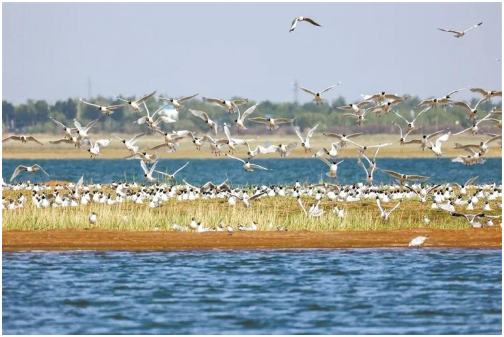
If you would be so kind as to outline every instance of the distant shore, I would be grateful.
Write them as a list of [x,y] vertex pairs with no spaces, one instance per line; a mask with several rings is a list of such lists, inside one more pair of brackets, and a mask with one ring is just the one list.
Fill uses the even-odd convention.
[[[23,144],[10,141],[2,144],[2,159],[86,159],[90,157],[86,145],[76,149],[73,145],[53,145],[48,141],[62,138],[57,135],[33,135],[45,144],[41,146],[34,143]],[[436,158],[430,150],[420,151],[418,144],[401,146],[398,141],[400,137],[396,134],[381,134],[365,135],[355,138],[355,142],[364,145],[372,145],[389,142],[393,144],[380,149],[379,158]],[[312,153],[305,153],[300,144],[300,140],[294,135],[241,135],[237,134],[233,136],[241,139],[250,139],[260,137],[249,145],[254,148],[258,145],[275,144],[286,144],[297,141],[298,145],[288,158],[308,158],[323,147],[330,148],[331,143],[336,142],[337,139],[316,135],[311,139]],[[224,145],[222,155],[218,157],[211,153],[207,144],[200,150],[196,150],[190,139],[180,141],[180,148],[172,153],[168,153],[162,148],[148,153],[156,153],[162,158],[174,159],[187,158],[199,159],[224,158],[223,154],[228,152]],[[93,140],[112,138],[113,142],[107,147],[101,149],[99,159],[122,159],[130,154],[120,141],[108,134],[91,135]],[[477,144],[482,140],[488,139],[490,136],[480,135],[461,135],[448,140],[443,146],[444,157],[453,157],[467,154],[462,150],[454,150],[455,142],[463,144]],[[149,135],[140,139],[137,144],[141,151],[159,144],[163,142],[163,137],[156,135]],[[350,144],[346,148],[338,149],[341,158],[354,158],[358,156],[357,149],[354,145]],[[502,150],[497,143],[492,143],[489,151],[484,157],[498,157],[502,156]],[[235,155],[239,157],[246,157],[247,147],[238,145]],[[278,154],[268,154],[259,158],[279,158]],[[373,155],[375,150],[369,149],[365,154]],[[410,139],[420,138],[421,134],[410,137]],[[132,135],[118,135],[130,139]]]
[[502,231],[500,227],[486,229],[406,229],[386,231],[342,231],[320,232],[299,231],[285,232],[272,231],[250,232],[219,232],[197,233],[158,231],[144,231],[140,232],[128,231],[76,230],[22,231],[3,231],[2,246],[4,252],[11,251],[43,250],[52,251],[101,250],[152,251],[188,250],[227,249],[298,249],[321,248],[408,248],[408,243],[416,236],[430,236],[425,244],[425,248],[483,248],[502,249]]

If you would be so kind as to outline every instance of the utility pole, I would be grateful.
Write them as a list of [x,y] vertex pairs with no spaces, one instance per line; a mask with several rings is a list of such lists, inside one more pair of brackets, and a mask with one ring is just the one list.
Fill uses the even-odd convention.
[[294,102],[297,106],[298,102],[298,91],[299,91],[298,87],[298,83],[297,78],[294,83],[294,86],[293,93]]

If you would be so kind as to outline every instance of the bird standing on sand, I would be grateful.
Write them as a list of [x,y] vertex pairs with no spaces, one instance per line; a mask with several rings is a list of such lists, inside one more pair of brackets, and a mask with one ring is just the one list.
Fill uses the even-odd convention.
[[418,248],[422,246],[426,240],[431,236],[429,235],[425,236],[420,236],[416,237],[409,242],[408,246],[411,247],[418,247]]

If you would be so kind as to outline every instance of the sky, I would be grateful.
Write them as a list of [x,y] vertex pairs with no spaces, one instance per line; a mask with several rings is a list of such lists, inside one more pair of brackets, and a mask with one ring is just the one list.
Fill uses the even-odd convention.
[[[325,97],[331,100],[341,95],[349,101],[357,101],[360,95],[384,91],[402,94],[417,95],[421,98],[442,96],[455,89],[469,86],[500,90],[502,86],[502,64],[495,59],[502,59],[502,3],[496,3],[320,3],[316,4],[290,3],[191,3],[3,3],[2,34],[2,99],[18,104],[30,99],[44,99],[52,103],[59,99],[125,95],[140,96],[155,90],[160,94],[175,97],[198,93],[205,97],[226,98],[239,96],[258,101],[267,100],[277,102],[294,100],[294,82],[316,91],[341,81],[341,85],[329,91]],[[459,39],[436,29],[441,28],[461,30],[482,21],[483,25]],[[294,32],[288,33],[293,17],[310,16],[324,27],[300,23]],[[465,89],[453,98],[468,99],[477,95]],[[299,102],[309,101],[311,96],[299,91]]]

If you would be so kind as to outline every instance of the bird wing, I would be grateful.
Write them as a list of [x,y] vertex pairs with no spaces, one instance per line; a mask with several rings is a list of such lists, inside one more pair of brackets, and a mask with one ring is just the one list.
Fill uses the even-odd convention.
[[460,33],[460,32],[453,30],[448,30],[440,28],[437,29],[444,32],[448,32],[456,34]]
[[188,161],[187,163],[173,173],[172,176],[174,176],[179,172],[185,168],[189,163]]
[[396,128],[397,126],[400,132],[400,137],[403,138],[402,127],[401,129],[400,125],[394,122],[392,122],[392,125],[396,126]]
[[291,27],[289,31],[290,32],[291,32],[296,28],[298,20],[298,18],[295,18],[292,22]]
[[140,118],[136,121],[136,124],[141,125],[145,123],[147,119],[147,116],[144,116]]
[[36,164],[32,166],[35,167],[33,168],[39,169],[48,176],[50,175],[40,166],[41,165]]
[[484,97],[487,93],[487,90],[486,90],[482,88],[471,88],[470,91],[472,92],[476,92],[482,94]]
[[277,118],[276,120],[275,118],[275,123],[277,124],[290,123],[294,121],[295,119],[296,118],[291,119],[285,118]]
[[289,152],[297,146],[297,142],[293,142],[291,143],[290,143],[286,146],[287,152]]
[[153,91],[153,92],[149,94],[142,97],[135,102],[138,104],[143,103],[147,101],[150,98],[157,92],[155,91]]
[[461,131],[457,133],[453,134],[453,136],[456,136],[462,134],[471,129],[472,129],[473,126],[470,127]]
[[295,132],[298,137],[301,141],[303,144],[304,140],[304,139],[301,133],[296,129],[295,128]]
[[435,143],[436,147],[440,147],[442,143],[448,140],[451,134],[451,132],[449,132],[445,134],[444,135],[437,138]]
[[409,121],[395,111],[393,112],[399,117],[405,121],[407,122],[405,123],[409,123]]
[[430,177],[418,175],[408,175],[408,179],[411,180],[425,180],[430,179]]
[[394,210],[400,206],[401,202],[399,201],[389,212],[390,215]]
[[380,170],[384,173],[397,178],[401,178],[402,176],[403,175],[399,173],[394,171],[388,170]]
[[384,214],[385,213],[381,205],[380,199],[377,198],[376,201],[377,201],[377,205],[379,209],[381,214]]
[[112,141],[112,139],[106,139],[104,140],[99,140],[95,142],[95,146],[100,147],[105,147],[109,145]]
[[19,173],[24,170],[26,170],[26,166],[20,165],[15,169],[15,170],[12,175],[10,179],[10,181],[11,181],[16,178]]
[[74,124],[76,128],[80,131],[81,130],[83,130],[82,126],[75,118],[74,120]]
[[261,117],[255,117],[253,118],[249,118],[249,122],[250,121],[258,123],[269,124],[269,120],[267,118]]
[[298,197],[297,200],[298,200],[298,204],[300,205],[302,209],[305,214],[305,216],[308,216],[308,214],[304,205],[300,197]]
[[483,22],[481,22],[475,25],[470,27],[463,31],[465,33],[471,30],[472,29],[477,27],[483,24]]
[[229,127],[228,129],[227,125],[224,125],[224,132],[229,142],[232,142],[232,138],[231,137]]
[[216,140],[212,137],[206,134],[202,136],[202,141],[204,141],[210,143],[216,143]]
[[85,104],[99,108],[100,107],[102,106],[95,104],[85,101],[82,99],[79,100]]
[[476,176],[468,180],[465,184],[466,187],[473,184],[475,180],[476,181],[479,177],[480,176]]
[[[161,144],[160,144],[148,149],[147,151],[150,151],[158,149],[169,145],[165,144],[167,143],[163,143]],[[140,158],[136,158],[134,159],[138,159]]]
[[49,143],[53,144],[66,143],[73,143],[73,140],[66,138],[62,138],[64,139],[61,139],[53,141],[49,141]]
[[446,96],[450,96],[465,89],[466,88],[459,88],[461,89],[457,89],[447,94]]
[[365,172],[366,174],[367,177],[368,175],[368,171],[362,162],[359,156],[358,159],[358,163],[362,168]]
[[197,96],[199,94],[193,94],[195,95],[186,96],[178,99],[177,101],[181,103],[188,100],[193,98]]
[[33,141],[41,145],[43,145],[43,143],[39,141],[32,136],[28,136],[27,139],[28,140]]
[[217,104],[223,106],[222,101],[223,100],[213,98],[209,98],[203,97],[202,98],[204,102]]
[[497,135],[491,138],[484,142],[487,144],[488,144],[498,139],[501,139],[502,137],[502,135]]
[[60,122],[51,117],[49,117],[50,119],[63,129],[67,127],[66,126]]
[[262,166],[255,164],[249,164],[251,168],[259,169],[264,170],[270,170]]
[[341,83],[342,82],[338,82],[337,84],[330,86],[326,88],[320,92],[321,94],[326,92],[333,88]]
[[321,25],[316,22],[311,18],[307,17],[304,17],[304,21],[306,21],[316,26],[322,27],[321,26]]
[[146,135],[147,134],[146,132],[144,133],[138,134],[136,135],[132,138],[131,138],[129,142],[132,144],[133,144],[140,138]]
[[336,138],[341,140],[341,139],[343,136],[339,134],[331,133],[323,133],[323,135],[327,137]]
[[245,163],[245,161],[239,158],[232,156],[228,154],[225,154],[225,156],[226,156],[233,159],[237,160],[243,163],[244,165]]
[[118,104],[120,105],[115,105],[107,106],[105,107],[109,110],[114,110],[118,109],[125,106],[123,105],[125,104]]
[[443,133],[446,130],[439,130],[441,131],[437,131],[431,134],[427,135],[426,139],[430,139],[428,138],[434,137],[438,135]]
[[162,122],[167,123],[174,123],[178,122],[174,119],[170,117],[164,116],[159,116],[156,120],[154,124],[157,124],[162,121]]
[[231,102],[235,105],[242,105],[248,103],[248,99],[236,99],[238,100],[234,100]]
[[157,160],[156,160],[151,167],[149,174],[152,175],[153,171],[154,172],[157,165],[159,161]]
[[308,139],[312,137],[313,137],[313,135],[318,126],[318,124],[310,130],[307,135],[307,139]]
[[98,118],[94,120],[87,124],[85,128],[84,129],[86,132],[90,130],[97,122],[100,119]]
[[317,93],[311,90],[307,89],[303,87],[298,86],[296,86],[300,89],[314,96],[317,96]]
[[198,110],[194,110],[190,109],[188,110],[195,116],[200,118],[205,121],[208,121],[209,119],[208,114],[206,112]]
[[249,108],[242,114],[241,119],[242,123],[245,119],[245,118],[254,112],[258,105],[259,104],[256,104],[254,105]]
[[146,175],[147,173],[148,175],[149,171],[146,164],[143,159],[140,162],[141,167]]
[[324,163],[330,167],[331,167],[331,163],[329,163],[329,162],[326,158],[322,157],[316,157],[319,159],[324,162]]
[[459,101],[455,102],[453,102],[452,105],[453,105],[465,108],[466,109],[469,111],[472,111],[471,107],[465,102]]

